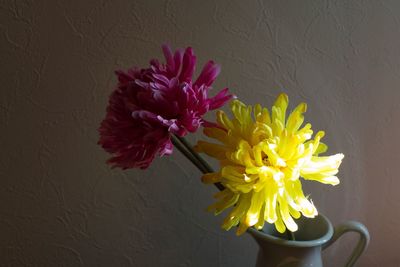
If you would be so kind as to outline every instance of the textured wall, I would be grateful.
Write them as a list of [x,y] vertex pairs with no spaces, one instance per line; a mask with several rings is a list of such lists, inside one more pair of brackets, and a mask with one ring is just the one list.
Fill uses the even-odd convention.
[[[175,46],[193,46],[201,63],[211,58],[222,64],[222,72],[214,87],[229,86],[241,99],[249,103],[261,102],[269,106],[282,87],[289,94],[292,104],[301,101],[309,102],[308,120],[313,122],[314,128],[326,130],[331,153],[344,152],[346,156],[340,172],[341,184],[335,188],[318,184],[307,185],[306,191],[311,194],[318,208],[336,223],[346,219],[359,219],[368,226],[372,235],[372,243],[358,266],[397,266],[400,259],[398,251],[400,209],[398,168],[400,144],[400,90],[400,1],[190,1],[184,0],[149,1],[145,0],[87,1],[0,1],[0,79],[1,83],[0,96],[0,266],[253,266],[257,247],[249,236],[236,237],[219,229],[221,219],[203,211],[212,200],[213,188],[204,186],[199,182],[199,173],[179,154],[156,161],[147,172],[110,170],[104,163],[108,156],[96,144],[98,137],[97,128],[104,115],[107,99],[115,83],[114,69],[146,64],[151,57],[161,57],[160,44],[166,41]],[[325,253],[326,266],[341,266],[355,238],[350,235]]]

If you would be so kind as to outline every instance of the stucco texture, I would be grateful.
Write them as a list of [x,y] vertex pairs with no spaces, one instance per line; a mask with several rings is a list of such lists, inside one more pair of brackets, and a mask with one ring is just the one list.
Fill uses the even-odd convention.
[[[78,1],[59,0],[27,1],[0,1],[0,149],[0,266],[254,266],[258,246],[248,235],[238,236],[220,229],[221,217],[215,217],[205,211],[216,191],[215,187],[201,185],[199,172],[179,153],[156,160],[147,171],[111,169],[104,163],[109,156],[97,145],[99,124],[104,116],[108,97],[116,84],[115,69],[147,65],[150,58],[162,57],[160,45],[166,41],[174,47],[193,46],[201,64],[211,58],[222,65],[222,71],[214,87],[220,89],[227,86],[242,100],[249,104],[260,103],[270,105],[278,93],[285,92],[289,95],[292,107],[301,101],[308,102],[307,121],[312,122],[314,130],[326,130],[330,154],[342,152],[346,155],[339,176],[341,184],[335,187],[314,183],[306,183],[305,192],[310,194],[319,211],[327,215],[335,224],[348,219],[360,220],[369,228],[372,238],[367,252],[360,260],[358,266],[399,266],[400,206],[399,187],[400,137],[400,1],[210,1],[167,0],[163,1],[130,0]],[[330,267],[342,266],[356,239],[350,234],[324,253],[325,266]],[[200,134],[189,137],[193,143]]]

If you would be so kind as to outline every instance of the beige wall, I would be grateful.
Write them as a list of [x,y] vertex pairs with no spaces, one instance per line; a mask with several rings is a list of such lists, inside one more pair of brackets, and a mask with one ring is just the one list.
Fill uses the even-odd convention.
[[[292,104],[302,101],[310,103],[307,118],[316,128],[328,131],[326,139],[332,153],[343,152],[346,156],[340,172],[341,184],[334,188],[318,184],[307,185],[306,191],[311,194],[318,208],[336,223],[346,219],[359,219],[367,225],[372,235],[372,243],[358,266],[397,266],[400,259],[398,249],[400,210],[399,187],[400,135],[400,1],[172,1],[128,1],[48,1],[0,1],[1,88],[0,93],[0,261],[2,266],[250,266],[254,263],[257,247],[248,235],[238,238],[219,229],[221,218],[203,212],[215,190],[200,183],[198,172],[179,154],[156,161],[148,171],[131,170],[127,171],[112,170],[103,163],[108,156],[96,144],[98,138],[97,129],[104,114],[107,99],[115,83],[113,70],[134,65],[144,66],[151,57],[161,57],[160,44],[166,41],[175,46],[194,46],[201,63],[210,58],[222,64],[222,72],[214,87],[228,86],[245,102],[269,105],[281,89],[288,93]],[[341,266],[354,240],[349,236],[330,249],[325,256],[327,267]]]

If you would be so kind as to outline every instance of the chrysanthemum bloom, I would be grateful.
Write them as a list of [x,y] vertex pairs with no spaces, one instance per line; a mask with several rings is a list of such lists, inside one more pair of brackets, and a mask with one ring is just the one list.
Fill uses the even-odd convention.
[[168,155],[172,153],[173,146],[170,139],[171,134],[183,136],[190,132],[195,132],[201,125],[206,123],[202,117],[206,112],[220,107],[232,98],[227,88],[219,92],[216,96],[209,98],[208,94],[212,84],[220,72],[220,67],[212,61],[207,62],[196,80],[192,82],[192,77],[195,70],[196,58],[191,47],[184,50],[177,50],[174,54],[168,46],[162,46],[166,61],[164,65],[155,60],[151,60],[149,68],[142,69],[134,68],[125,71],[116,71],[119,81],[117,87],[110,97],[106,117],[101,123],[99,144],[113,156],[108,162],[114,166],[124,168],[147,168],[157,154],[161,155]]
[[327,146],[319,141],[325,134],[321,130],[312,138],[311,124],[307,124],[301,128],[304,120],[303,114],[306,110],[306,104],[301,102],[286,119],[286,111],[288,104],[288,97],[284,94],[280,94],[272,108],[272,116],[267,109],[257,105],[253,108],[245,105],[237,100],[233,101],[231,107],[234,118],[230,120],[222,110],[217,112],[218,127],[205,128],[204,132],[209,137],[218,140],[221,144],[215,144],[203,141],[199,141],[196,147],[198,152],[204,152],[220,161],[221,169],[217,172],[204,175],[201,180],[206,183],[221,183],[226,189],[216,194],[217,202],[209,208],[217,214],[227,209],[233,207],[221,226],[227,230],[239,224],[237,234],[241,234],[249,227],[254,226],[258,229],[262,228],[265,221],[275,225],[276,229],[283,234],[287,228],[293,232],[299,228],[293,219],[303,215],[310,218],[317,216],[317,210],[310,199],[303,194],[300,177],[326,184],[337,185],[339,181],[336,175],[344,155],[338,154],[331,156],[318,156],[318,154],[327,151]]

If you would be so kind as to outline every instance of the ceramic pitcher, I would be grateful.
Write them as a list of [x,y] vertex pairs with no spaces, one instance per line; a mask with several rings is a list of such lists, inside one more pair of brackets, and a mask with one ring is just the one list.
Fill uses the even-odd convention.
[[255,238],[260,247],[257,259],[256,267],[323,267],[321,252],[333,243],[346,232],[355,232],[359,234],[359,238],[354,250],[344,266],[348,267],[353,266],[356,261],[366,248],[369,242],[370,238],[367,228],[361,223],[354,221],[348,221],[339,225],[333,229],[331,222],[325,216],[320,214],[316,218],[312,219],[302,217],[302,218],[296,221],[300,229],[295,234],[295,240],[287,240],[287,235],[278,233],[273,225],[268,224],[260,231],[251,228],[247,231]]

